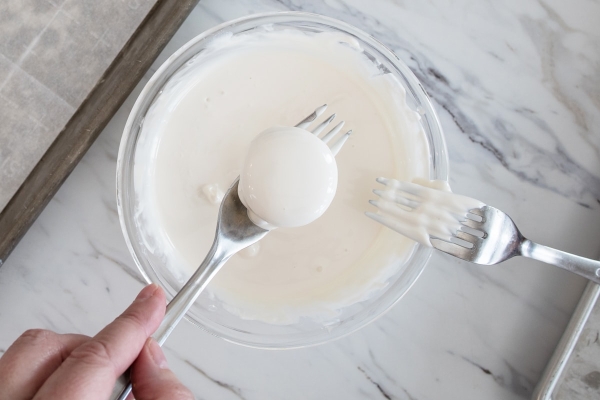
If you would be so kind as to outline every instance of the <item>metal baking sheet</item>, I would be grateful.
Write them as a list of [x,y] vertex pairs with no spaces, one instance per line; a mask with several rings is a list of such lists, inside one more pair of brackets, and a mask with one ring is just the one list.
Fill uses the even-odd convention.
[[535,400],[584,400],[600,398],[600,303],[598,299],[600,295],[600,286],[592,282],[589,282],[560,341],[537,386],[533,398]]
[[0,127],[0,266],[60,186],[196,4],[198,0],[9,0],[0,2],[0,118],[3,122]]

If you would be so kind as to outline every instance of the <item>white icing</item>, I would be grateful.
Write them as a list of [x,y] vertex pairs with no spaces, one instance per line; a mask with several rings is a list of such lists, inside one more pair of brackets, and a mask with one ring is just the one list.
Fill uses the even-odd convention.
[[293,126],[320,104],[328,103],[328,114],[320,117],[316,124],[334,112],[355,132],[336,158],[338,169],[337,194],[323,216],[306,226],[273,230],[260,243],[260,250],[232,257],[206,289],[233,313],[243,318],[282,324],[296,322],[300,317],[334,316],[339,309],[365,299],[372,293],[385,287],[387,279],[399,270],[414,248],[414,242],[392,232],[364,216],[364,209],[370,197],[374,179],[379,176],[395,176],[405,180],[429,176],[429,152],[419,115],[406,105],[404,87],[390,74],[385,74],[365,56],[353,38],[339,33],[309,34],[293,30],[266,31],[220,36],[169,80],[147,113],[135,157],[135,176],[138,213],[136,219],[148,248],[168,265],[177,279],[183,282],[197,267],[206,255],[213,240],[218,210],[210,201],[212,190],[202,190],[216,184],[225,191],[242,171],[242,164],[251,142],[259,133],[272,126]]
[[[482,207],[484,204],[478,200],[452,193],[447,182],[443,181],[431,181],[423,179],[415,179],[412,183],[389,179],[385,188],[379,192],[380,198],[375,202],[378,208],[378,214],[366,213],[371,217],[375,219],[392,229],[426,246],[432,247],[430,237],[450,241],[454,233],[463,227],[461,223],[465,218],[471,209]],[[376,216],[383,216],[382,220]]]
[[242,202],[248,209],[249,216],[253,222],[262,227],[268,229],[279,227],[297,227],[306,225],[314,221],[324,213],[332,202],[336,192],[338,177],[337,164],[329,147],[312,133],[299,128],[276,127],[268,129],[257,136],[250,144],[241,172],[238,193]]

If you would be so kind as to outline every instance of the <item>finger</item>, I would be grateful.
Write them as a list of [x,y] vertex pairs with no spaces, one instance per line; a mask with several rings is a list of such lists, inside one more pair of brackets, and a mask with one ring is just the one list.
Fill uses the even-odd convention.
[[9,399],[31,399],[46,380],[62,363],[76,347],[90,340],[88,336],[72,334],[61,335],[50,331],[38,329],[33,329],[25,332],[8,348],[0,360],[0,400]]
[[164,292],[157,285],[153,284],[143,289],[129,308],[88,342],[72,351],[70,355],[40,389],[35,398],[58,398],[66,400],[88,398],[91,392],[96,399],[108,398],[111,393],[117,377],[123,373],[135,360],[143,347],[146,340],[158,327],[164,315],[166,302]]
[[168,368],[167,361],[162,350],[155,340],[151,338],[149,338],[133,366],[131,376],[134,396],[136,400],[168,400],[172,399],[185,400],[193,400],[194,396],[177,378],[173,372]]

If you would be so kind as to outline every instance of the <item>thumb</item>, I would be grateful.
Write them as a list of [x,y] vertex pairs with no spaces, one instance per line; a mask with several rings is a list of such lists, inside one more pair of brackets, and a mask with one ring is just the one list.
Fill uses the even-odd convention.
[[193,400],[195,396],[182,384],[168,367],[166,358],[157,342],[150,337],[146,342],[138,357],[132,366],[131,377],[134,397],[138,400],[165,400],[170,399]]

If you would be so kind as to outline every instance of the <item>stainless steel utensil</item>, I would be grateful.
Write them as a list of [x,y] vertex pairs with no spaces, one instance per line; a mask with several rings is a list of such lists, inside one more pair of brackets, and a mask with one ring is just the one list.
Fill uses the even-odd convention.
[[[269,232],[255,225],[248,217],[247,210],[241,202],[238,195],[238,178],[225,195],[221,203],[214,242],[208,254],[197,270],[167,306],[165,316],[159,327],[152,337],[162,346],[170,334],[214,276],[230,257],[241,250],[257,242]],[[111,399],[125,400],[130,393],[132,389],[128,371],[117,380]]]
[[[451,242],[431,237],[430,241],[434,248],[461,259],[483,265],[490,265],[497,264],[515,256],[523,256],[554,265],[600,284],[600,261],[592,260],[538,244],[524,237],[510,217],[502,211],[487,205],[480,208],[470,209],[465,219],[460,222],[466,229],[462,228],[454,233],[453,238],[458,240]],[[396,191],[394,200],[403,207],[398,208],[397,212],[409,212],[419,206],[419,200],[412,196],[408,197],[403,191]],[[366,213],[369,217],[389,227],[394,230],[394,216],[380,209],[380,214]],[[387,186],[390,180],[380,177],[377,181]],[[384,192],[375,190],[375,194],[380,195]],[[377,206],[377,202],[370,203]]]
[[[165,316],[159,327],[152,337],[162,346],[170,334],[214,276],[230,257],[247,247],[257,242],[269,232],[255,225],[248,216],[247,210],[240,200],[238,193],[238,177],[226,193],[220,206],[214,242],[206,257],[197,270],[167,306]],[[110,399],[126,400],[132,389],[128,371],[118,379]],[[305,129],[325,111],[327,105],[323,105],[295,126]],[[331,150],[335,156],[347,140],[352,131],[348,131],[331,145]],[[340,131],[345,121],[342,121],[321,138],[327,143]],[[335,118],[335,113],[312,130],[317,137]]]

